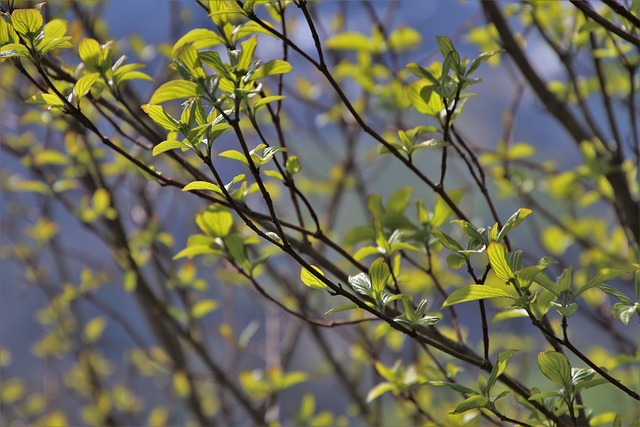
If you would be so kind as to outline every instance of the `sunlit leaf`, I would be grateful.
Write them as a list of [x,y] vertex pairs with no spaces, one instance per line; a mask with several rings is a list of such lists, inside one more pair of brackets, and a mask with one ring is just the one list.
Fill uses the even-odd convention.
[[[320,279],[315,275],[305,268],[301,268],[300,277],[301,281],[307,286],[311,288],[318,289],[324,289],[328,286]],[[321,269],[313,265],[311,266],[319,275],[324,276],[324,274]]]
[[156,89],[149,102],[149,104],[153,105],[168,101],[201,96],[202,92],[197,83],[183,80],[175,80],[165,83]]
[[183,191],[204,190],[209,191],[213,191],[222,194],[222,191],[218,185],[205,181],[194,181],[184,186],[182,190]]
[[456,290],[450,294],[443,304],[442,308],[456,304],[470,301],[493,298],[500,297],[505,297],[513,299],[513,297],[505,291],[501,289],[483,285],[469,285]]

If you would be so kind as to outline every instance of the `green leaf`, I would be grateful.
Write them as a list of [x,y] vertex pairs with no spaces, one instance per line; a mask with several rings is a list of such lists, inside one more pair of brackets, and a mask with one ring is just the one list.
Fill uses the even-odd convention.
[[502,51],[499,50],[484,52],[477,57],[472,60],[470,64],[466,73],[466,76],[470,76],[480,65],[481,63],[486,61],[495,55]]
[[484,285],[469,285],[462,288],[455,290],[445,301],[442,306],[442,308],[456,304],[470,301],[493,298],[500,297],[514,298],[504,290]]
[[458,251],[464,249],[457,241],[447,234],[439,230],[435,229],[430,232],[438,239],[438,240],[443,246],[451,250]]
[[218,193],[223,194],[222,191],[218,185],[205,181],[193,181],[185,186],[182,190],[183,191],[204,190],[213,191]]
[[457,392],[465,394],[477,395],[478,393],[477,391],[465,386],[455,383],[440,381],[428,381],[427,384],[431,386],[446,386]]
[[600,289],[607,294],[612,296],[618,299],[622,302],[629,304],[633,304],[635,302],[623,293],[619,291],[615,288],[611,286],[603,284],[599,286]]
[[612,306],[610,310],[612,315],[618,320],[625,325],[628,325],[634,313],[639,310],[639,306],[638,302],[631,304],[624,302],[617,302]]
[[373,387],[368,393],[366,397],[366,402],[369,403],[384,394],[391,391],[395,390],[394,384],[387,382],[382,382]]
[[457,405],[452,414],[460,414],[472,409],[485,408],[489,408],[491,404],[490,398],[484,396],[476,395],[468,398],[464,401]]
[[399,189],[394,192],[389,198],[386,205],[386,210],[391,212],[398,213],[402,213],[406,208],[408,204],[413,188],[412,186],[408,186]]
[[555,383],[563,386],[565,390],[570,390],[572,382],[571,375],[571,368],[566,356],[558,352],[550,351],[546,352],[538,353],[538,362],[541,372],[548,378]]
[[249,70],[254,54],[257,44],[257,37],[254,35],[247,40],[241,43],[241,55],[237,65],[237,70],[241,73],[245,73]]
[[99,42],[97,40],[90,38],[85,38],[80,43],[78,47],[78,54],[82,61],[86,64],[89,71],[100,71],[104,68],[103,65],[104,60],[103,56],[103,52]]
[[76,83],[73,91],[77,98],[84,97],[93,85],[100,77],[100,73],[89,73],[82,76]]
[[[317,277],[307,269],[303,267],[301,268],[300,277],[301,281],[307,286],[311,288],[318,289],[326,289],[327,285],[323,281]],[[324,276],[324,273],[317,267],[311,264],[311,266],[319,275]]]
[[391,273],[388,265],[382,257],[378,257],[371,265],[369,270],[369,274],[371,281],[374,298],[377,300],[381,297],[386,287],[386,284],[391,275]]
[[45,38],[50,38],[54,39],[63,37],[66,33],[67,29],[67,21],[62,19],[54,19],[46,23],[43,30],[44,32]]
[[281,60],[271,60],[266,63],[262,66],[257,69],[250,77],[247,81],[252,81],[263,78],[269,76],[289,73],[292,69],[292,66],[288,62]]
[[292,175],[299,172],[301,169],[301,164],[299,159],[296,155],[292,155],[287,158],[285,168],[286,166],[287,171]]
[[509,218],[503,227],[498,235],[497,240],[502,242],[502,240],[510,230],[516,227],[528,216],[532,213],[532,210],[525,208],[521,208]]
[[[442,197],[438,196],[434,209],[432,218],[431,219],[431,223],[433,227],[438,227],[444,223],[450,216],[453,212],[450,207],[445,201]],[[458,204],[462,198],[465,190],[461,189],[456,190],[452,190],[447,192],[448,197],[454,202],[452,203]]]
[[178,140],[172,139],[174,140],[167,140],[162,142],[155,146],[152,151],[152,155],[155,156],[164,152],[179,148],[181,149],[188,148],[185,144]]
[[201,318],[210,313],[218,309],[219,307],[219,302],[215,300],[211,299],[203,300],[197,302],[192,306],[191,311],[191,316],[196,319]]
[[228,235],[224,238],[224,242],[227,252],[233,261],[239,265],[243,265],[247,260],[246,245],[245,247],[244,239],[237,233],[233,233]]
[[534,400],[539,400],[546,399],[550,397],[559,398],[563,398],[562,394],[556,391],[550,391],[546,392],[543,392],[534,394],[527,399],[531,401]]
[[177,57],[177,64],[183,66],[189,74],[191,78],[200,79],[204,79],[206,76],[206,74],[199,58],[197,49],[190,44],[185,44],[179,51]]
[[573,264],[563,270],[562,274],[558,277],[557,282],[560,293],[567,293],[571,292],[572,288],[573,280]]
[[324,316],[336,313],[338,312],[350,310],[358,308],[357,304],[356,304],[352,302],[344,304],[334,307],[331,309],[324,313]]
[[233,217],[229,209],[223,206],[215,205],[197,215],[195,219],[198,226],[204,233],[212,237],[226,237],[230,232],[233,222]]
[[186,258],[191,259],[195,256],[200,255],[221,255],[222,253],[221,251],[212,247],[208,245],[196,245],[194,246],[190,246],[182,250],[175,255],[174,255],[172,259],[175,260],[182,258]]
[[174,80],[163,84],[155,91],[150,100],[149,103],[154,105],[171,100],[182,99],[201,96],[202,92],[197,83],[183,80]]
[[42,105],[48,105],[54,107],[63,107],[65,104],[63,100],[58,97],[58,95],[51,93],[44,93],[42,94],[34,95],[25,102],[29,104]]
[[467,235],[478,242],[483,244],[488,245],[489,242],[486,237],[477,230],[473,225],[466,221],[462,220],[454,220],[451,222],[458,224]]
[[211,30],[202,28],[197,28],[190,31],[180,38],[174,45],[172,51],[172,56],[175,56],[179,49],[184,45],[188,43],[192,43],[193,47],[199,50],[208,47],[218,45],[224,43],[224,39],[215,32]]
[[494,241],[489,244],[487,249],[487,253],[490,264],[497,277],[506,282],[509,282],[515,278],[515,276],[507,261],[507,249],[505,245],[499,242]]
[[11,43],[5,45],[0,48],[0,58],[7,58],[16,56],[21,57],[29,57],[30,53],[26,46],[22,45],[18,43]]
[[278,101],[286,98],[286,96],[280,95],[276,96],[267,96],[258,100],[254,105],[254,108],[257,108],[261,106],[265,105],[269,103]]
[[39,33],[42,27],[43,21],[42,13],[35,9],[19,9],[12,12],[11,17],[11,23],[16,32],[29,38]]
[[154,122],[161,126],[165,129],[171,131],[177,131],[181,129],[180,122],[175,119],[165,112],[162,106],[156,105],[145,104],[141,107]]
[[219,156],[239,161],[246,165],[247,166],[249,166],[249,162],[244,154],[236,150],[229,150],[219,153]]
[[518,350],[511,349],[503,351],[499,354],[496,362],[494,365],[487,383],[487,389],[489,392],[495,384],[499,376],[505,371],[506,367],[510,360],[511,356]]
[[437,40],[437,42],[441,51],[443,57],[445,57],[451,53],[457,52],[452,42],[449,37],[443,36],[436,36]]
[[446,260],[447,264],[451,267],[457,270],[461,268],[465,265],[467,261],[467,257],[461,254],[457,253],[451,253],[447,255]]
[[352,50],[370,52],[374,51],[372,40],[363,34],[355,32],[345,32],[333,36],[327,39],[325,43],[326,48],[337,50]]

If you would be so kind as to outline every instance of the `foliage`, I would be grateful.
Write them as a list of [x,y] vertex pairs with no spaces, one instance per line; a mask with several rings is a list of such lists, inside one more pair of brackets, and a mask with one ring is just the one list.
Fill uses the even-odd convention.
[[[0,21],[0,79],[4,96],[2,147],[2,260],[14,277],[3,276],[3,288],[23,289],[40,305],[27,315],[41,324],[42,336],[31,343],[30,352],[0,346],[2,424],[65,425],[499,425],[638,425],[638,320],[640,316],[640,244],[638,91],[640,1],[479,3],[474,25],[433,38],[394,20],[397,4],[311,3],[304,0],[196,1],[199,26],[173,19],[170,44],[147,45],[137,36],[114,42],[99,16],[103,3],[5,4]],[[494,111],[491,123],[474,118],[478,106],[500,97],[510,103],[505,111]],[[543,46],[559,69],[551,79],[539,71],[544,66],[531,46]],[[540,140],[529,127],[560,127],[553,145]],[[533,96],[546,114],[522,113],[525,96]],[[498,73],[503,89],[480,79]],[[3,321],[3,336],[21,326]],[[524,142],[513,139],[522,132],[534,139]],[[498,129],[495,137],[479,129]],[[423,6],[411,2],[413,14]]]

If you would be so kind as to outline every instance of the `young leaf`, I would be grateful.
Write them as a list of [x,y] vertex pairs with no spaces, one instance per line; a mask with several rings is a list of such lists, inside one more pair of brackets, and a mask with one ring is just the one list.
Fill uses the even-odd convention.
[[175,119],[165,112],[162,106],[146,104],[141,107],[154,122],[161,126],[165,129],[171,131],[176,131],[180,130],[180,122]]
[[292,70],[292,66],[288,62],[281,60],[271,60],[266,63],[260,67],[250,76],[248,80],[252,81],[273,75],[284,74],[288,73]]
[[279,96],[267,96],[258,100],[253,106],[256,108],[265,105],[269,103],[278,101],[286,98],[286,97],[282,95],[277,95]]
[[246,165],[247,166],[249,166],[249,162],[244,154],[236,150],[229,150],[219,153],[219,156],[239,161]]
[[182,191],[205,190],[212,191],[222,194],[222,191],[218,185],[205,181],[193,181],[185,186]]
[[174,80],[163,84],[155,91],[148,104],[156,105],[167,101],[201,96],[202,92],[197,83],[183,80]]
[[[318,289],[326,289],[327,285],[323,281],[317,277],[307,269],[303,267],[301,268],[300,277],[301,281],[307,286],[311,288]],[[324,273],[318,267],[311,265],[311,266],[319,275],[324,276]]]
[[184,45],[188,43],[192,43],[193,47],[199,50],[208,47],[224,43],[224,39],[212,30],[201,28],[197,28],[190,31],[180,38],[174,45],[172,51],[172,55],[175,56],[179,49]]
[[468,285],[453,292],[445,301],[442,306],[442,308],[456,304],[470,301],[493,298],[500,297],[505,297],[514,299],[511,295],[504,291],[504,290],[483,285]]
[[326,312],[325,311],[324,316],[332,314],[343,311],[354,309],[359,307],[355,303],[351,302],[349,303],[344,304],[334,307]]
[[459,414],[467,411],[473,409],[483,408],[487,408],[491,405],[491,401],[488,397],[477,395],[468,398],[464,401],[457,405],[452,414]]
[[553,382],[562,386],[568,391],[571,387],[572,382],[571,377],[571,368],[566,356],[560,353],[552,351],[538,353],[538,363],[542,373]]
[[504,371],[512,356],[517,350],[510,349],[504,351],[499,354],[496,362],[494,365],[489,378],[487,386],[487,390],[490,391],[495,384],[498,378]]
[[487,249],[487,253],[490,264],[497,277],[506,282],[513,280],[515,276],[507,261],[507,250],[505,245],[499,242],[493,241],[489,245]]
[[76,83],[73,91],[74,91],[75,96],[79,98],[85,96],[90,89],[100,76],[100,73],[89,73],[82,76]]
[[160,143],[154,147],[152,151],[152,155],[155,156],[164,152],[179,148],[186,148],[185,144],[178,140],[172,139],[174,140],[167,140]]
[[41,12],[35,9],[17,9],[11,15],[11,23],[16,32],[29,38],[39,33],[43,23],[43,18]]
[[503,227],[500,231],[497,237],[498,242],[502,240],[510,230],[516,227],[528,216],[532,213],[532,210],[525,208],[521,208],[509,218]]
[[191,316],[196,319],[203,317],[209,313],[219,308],[219,304],[217,300],[208,299],[206,300],[202,300],[195,303],[191,309]]
[[382,257],[378,257],[372,264],[369,270],[370,279],[374,297],[377,301],[381,297],[386,287],[386,283],[391,275],[389,267]]

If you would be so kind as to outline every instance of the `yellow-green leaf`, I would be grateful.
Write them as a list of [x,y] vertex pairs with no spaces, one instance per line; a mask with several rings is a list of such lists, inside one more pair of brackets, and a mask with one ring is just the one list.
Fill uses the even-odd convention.
[[165,112],[162,106],[146,104],[141,107],[153,121],[167,130],[174,131],[180,130],[180,123],[175,119],[169,115]]
[[187,398],[191,393],[191,386],[188,378],[186,374],[183,370],[179,370],[174,373],[172,381],[174,390],[179,397],[183,398]]
[[90,71],[99,71],[101,66],[102,58],[102,53],[100,44],[97,40],[90,38],[84,38],[80,43],[78,47],[78,54],[81,59],[87,66]]
[[32,9],[17,9],[11,15],[11,22],[15,30],[22,35],[27,36],[31,36],[40,32],[43,22],[42,14],[38,10]]
[[456,304],[470,301],[493,298],[500,297],[514,298],[504,290],[483,285],[468,285],[453,292],[445,301],[442,306],[442,308]]
[[44,93],[42,94],[34,95],[25,102],[29,104],[42,105],[48,105],[54,107],[61,107],[65,105],[63,100],[60,99],[56,94],[48,93]]
[[266,104],[284,99],[287,97],[280,95],[276,96],[268,96],[260,99],[254,104],[254,108],[256,108]]
[[182,99],[200,96],[202,93],[196,83],[190,81],[180,80],[173,80],[161,85],[154,93],[149,102],[149,104],[157,104],[171,100]]
[[[327,288],[327,286],[322,280],[318,278],[312,273],[310,271],[303,267],[300,273],[300,278],[303,283],[310,288],[321,289]],[[311,266],[316,272],[322,276],[325,274],[317,267],[312,265]]]
[[103,332],[107,325],[105,318],[101,316],[97,316],[88,321],[84,328],[83,335],[84,340],[89,343],[94,342],[101,336]]
[[219,303],[215,300],[209,299],[205,300],[199,301],[193,305],[191,309],[191,313],[192,317],[197,319],[203,317],[207,314],[214,311],[219,308]]
[[183,149],[187,147],[181,141],[177,140],[167,140],[160,143],[154,147],[152,151],[152,155],[155,156],[164,152],[179,148]]
[[571,367],[567,358],[563,354],[552,351],[538,353],[538,362],[540,369],[545,376],[555,383],[567,388],[571,387]]
[[47,23],[44,27],[44,34],[46,38],[54,38],[52,39],[59,38],[65,36],[67,29],[67,21],[62,19],[54,19]]
[[48,165],[62,165],[67,164],[68,160],[66,155],[60,152],[55,150],[45,149],[36,153],[33,159],[35,165],[39,166]]
[[197,28],[190,31],[180,38],[174,45],[172,51],[172,55],[175,55],[182,46],[188,43],[192,43],[193,47],[199,50],[208,47],[224,43],[224,39],[216,33],[214,31],[202,28]]
[[193,181],[185,186],[181,191],[204,190],[213,191],[222,194],[220,187],[216,184],[205,181]]
[[76,83],[74,90],[75,95],[79,98],[84,96],[90,90],[92,86],[100,77],[100,73],[89,73],[82,76]]
[[338,34],[331,37],[326,40],[325,45],[328,49],[341,50],[352,50],[370,52],[374,51],[372,40],[368,37],[361,33],[353,32],[343,32],[345,33]]
[[258,79],[273,75],[289,73],[292,69],[292,66],[288,62],[281,60],[271,60],[266,63],[260,67],[250,76],[249,81],[257,80]]
[[414,29],[409,27],[400,27],[392,32],[389,37],[388,44],[391,49],[397,52],[405,51],[415,49],[421,41],[422,37],[420,33]]
[[492,241],[487,248],[487,253],[490,264],[497,277],[506,282],[508,282],[516,277],[515,276],[507,261],[507,248],[503,243]]

